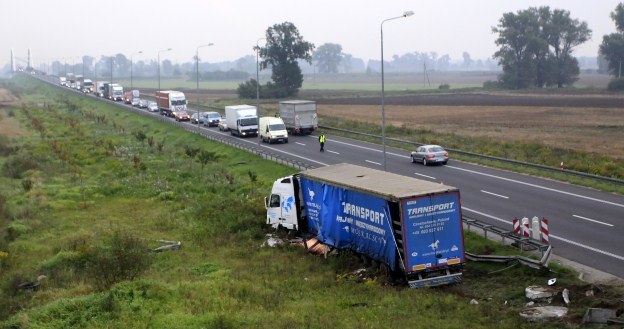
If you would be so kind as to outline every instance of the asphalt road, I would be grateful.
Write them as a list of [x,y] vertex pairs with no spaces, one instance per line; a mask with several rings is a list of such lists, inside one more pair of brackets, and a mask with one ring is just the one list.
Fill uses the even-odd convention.
[[[425,166],[410,162],[409,151],[386,147],[386,165],[387,171],[453,186],[460,188],[463,214],[500,227],[512,229],[513,218],[531,217],[547,218],[549,222],[550,238],[555,254],[590,267],[624,278],[624,196],[594,190],[569,184],[466,163],[451,159],[447,166]],[[380,145],[327,134],[325,152],[320,152],[317,135],[291,136],[288,144],[271,144],[261,143],[261,147],[269,149],[274,153],[316,166],[321,166],[345,162],[383,170],[383,151]],[[220,135],[258,146],[258,138],[238,138],[214,128],[202,128],[205,132]],[[193,129],[197,126],[188,126]]]

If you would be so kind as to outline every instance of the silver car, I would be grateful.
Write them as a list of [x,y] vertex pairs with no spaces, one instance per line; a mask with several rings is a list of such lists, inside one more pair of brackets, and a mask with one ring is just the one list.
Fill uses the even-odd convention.
[[422,162],[425,166],[429,164],[440,163],[444,165],[448,163],[449,156],[447,151],[440,146],[436,145],[424,145],[417,148],[416,152],[411,152],[411,159],[412,163]]
[[154,112],[158,112],[159,110],[158,105],[154,102],[149,102],[148,107],[147,107],[149,111]]

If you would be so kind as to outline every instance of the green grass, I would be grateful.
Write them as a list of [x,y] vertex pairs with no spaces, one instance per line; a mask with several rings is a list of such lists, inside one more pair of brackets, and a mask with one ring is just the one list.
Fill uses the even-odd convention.
[[[522,293],[527,284],[543,284],[555,274],[517,266],[496,273],[508,265],[467,263],[463,284],[451,287],[419,290],[391,285],[371,266],[365,281],[348,274],[365,265],[347,252],[326,259],[308,254],[300,247],[261,248],[267,232],[263,200],[274,179],[294,172],[294,170],[202,138],[160,122],[23,77],[12,80],[20,90],[22,104],[12,109],[30,134],[23,138],[1,142],[20,146],[0,159],[0,328],[385,328],[408,327],[475,328],[533,328],[517,316],[526,301]],[[100,277],[121,265],[107,258],[114,250],[122,256],[135,249],[160,247],[159,239],[183,242],[180,250],[143,254],[149,261],[134,280],[118,279],[111,286],[97,284]],[[558,281],[573,291],[572,316],[560,323],[539,325],[543,328],[580,327],[579,316],[586,308],[621,298],[621,289],[596,290],[597,299],[586,299],[582,293],[592,287],[576,280],[572,272],[557,268]],[[477,253],[516,253],[511,249],[466,233],[466,250]],[[218,155],[218,160],[208,163],[202,172],[200,163],[185,155],[184,144]],[[7,177],[5,164],[22,157],[35,157],[35,168],[20,165]],[[38,291],[26,291],[15,288],[20,283],[34,280],[44,274]],[[138,130],[164,144],[162,151],[137,138]],[[22,181],[28,178],[34,182],[27,191]],[[133,242],[121,250],[117,241]],[[479,300],[479,305],[469,305],[472,298]],[[100,266],[112,262],[110,271]],[[258,175],[252,182],[250,171]],[[38,131],[31,123],[40,122]],[[50,106],[38,106],[45,100]]]

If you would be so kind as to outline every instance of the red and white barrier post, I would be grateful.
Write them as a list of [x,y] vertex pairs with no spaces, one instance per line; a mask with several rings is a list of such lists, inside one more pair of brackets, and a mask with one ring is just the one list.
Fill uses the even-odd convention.
[[513,221],[513,232],[515,235],[520,236],[520,223],[517,217],[515,217]]
[[544,218],[542,218],[541,223],[541,239],[543,243],[549,244],[549,232],[548,219]]

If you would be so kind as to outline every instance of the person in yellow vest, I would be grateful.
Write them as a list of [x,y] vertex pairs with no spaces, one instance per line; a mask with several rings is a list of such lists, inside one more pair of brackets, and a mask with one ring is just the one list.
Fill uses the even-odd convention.
[[322,132],[320,136],[319,135],[320,151],[323,152],[324,152],[325,136]]

